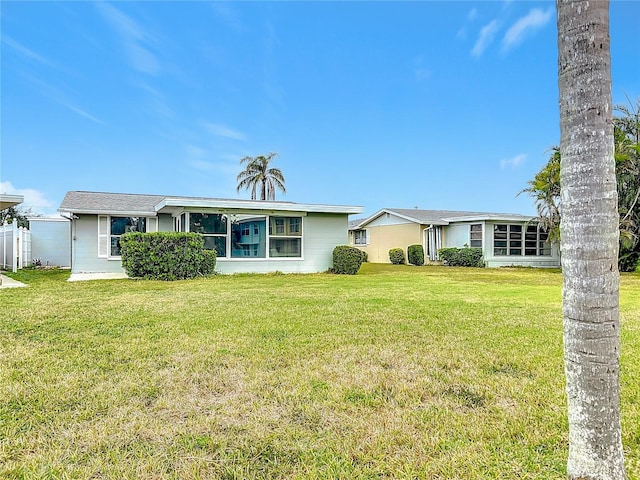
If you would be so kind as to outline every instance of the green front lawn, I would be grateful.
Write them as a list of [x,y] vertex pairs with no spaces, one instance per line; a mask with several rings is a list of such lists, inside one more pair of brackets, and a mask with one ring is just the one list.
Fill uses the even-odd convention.
[[[0,290],[0,478],[220,479],[283,478],[397,479],[564,478],[567,441],[562,350],[561,273],[528,269],[469,269],[365,264],[358,275],[237,275],[173,282],[118,280],[67,283],[65,272],[25,270],[13,277],[31,285],[27,288]],[[624,443],[630,479],[640,476],[640,274],[622,275],[622,396]]]

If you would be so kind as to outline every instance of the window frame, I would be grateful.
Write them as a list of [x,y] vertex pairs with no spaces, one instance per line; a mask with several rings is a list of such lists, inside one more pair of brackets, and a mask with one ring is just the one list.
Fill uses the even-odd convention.
[[[470,224],[469,237],[469,244],[470,248],[483,248],[484,240],[484,225],[481,223]],[[479,238],[474,238],[474,233],[479,234]],[[479,245],[474,245],[474,242],[479,242]],[[481,227],[478,229],[474,230],[474,227]]]
[[[353,230],[353,245],[357,245],[361,246],[370,244],[369,243],[369,237],[368,230],[366,229],[355,229],[357,230]],[[359,234],[361,234],[364,233],[364,243],[362,243],[361,239]]]
[[[495,223],[493,226],[493,256],[500,257],[548,257],[552,256],[551,245],[548,239],[548,232],[542,231],[539,224],[535,223],[524,224],[504,223]],[[537,230],[534,232],[530,230],[533,226]],[[531,237],[535,232],[535,239]],[[534,251],[535,249],[535,253],[526,253]],[[500,242],[499,246],[496,242]]]
[[118,242],[120,237],[125,233],[130,233],[126,231],[121,234],[112,234],[113,219],[136,219],[136,221],[144,220],[144,230],[140,233],[154,232],[158,232],[158,218],[154,217],[123,215],[98,215],[98,258],[105,258],[108,260],[122,260],[122,254],[113,254],[114,239]]

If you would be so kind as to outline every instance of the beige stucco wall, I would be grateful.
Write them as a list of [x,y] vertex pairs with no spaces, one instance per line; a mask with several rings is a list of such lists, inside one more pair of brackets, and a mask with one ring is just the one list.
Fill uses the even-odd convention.
[[393,248],[402,248],[405,254],[405,260],[407,253],[407,246],[415,244],[422,244],[422,230],[421,226],[415,223],[374,226],[367,228],[368,232],[368,243],[366,246],[360,245],[354,245],[367,253],[369,262],[376,263],[390,263],[389,256],[389,250]]

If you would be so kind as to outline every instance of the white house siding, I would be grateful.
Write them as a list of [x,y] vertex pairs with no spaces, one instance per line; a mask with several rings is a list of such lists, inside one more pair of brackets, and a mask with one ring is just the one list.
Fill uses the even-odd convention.
[[446,248],[453,247],[463,248],[465,245],[469,246],[470,238],[470,224],[452,224],[444,228],[444,245]]
[[121,259],[98,258],[98,217],[95,215],[77,215],[79,217],[72,222],[72,244],[71,248],[72,262],[72,273],[124,273],[121,264]]
[[158,214],[158,230],[156,231],[163,232],[172,232],[174,229],[174,223],[173,217],[169,214]]
[[285,273],[313,273],[327,271],[332,265],[333,249],[338,245],[348,244],[348,216],[344,214],[326,214],[310,213],[303,218],[303,235],[302,240],[303,258],[263,259],[252,260],[219,258],[215,270],[221,273],[244,273],[248,272],[263,273],[278,271]]
[[[219,258],[215,270],[221,273],[245,273],[249,272],[264,273],[279,271],[285,273],[312,273],[325,271],[332,266],[332,257],[334,246],[348,243],[348,214],[341,214],[310,213],[303,217],[302,258],[268,259],[260,259],[252,260]],[[73,239],[72,246],[73,264],[72,273],[124,273],[120,259],[98,258],[98,220],[96,215],[81,215],[73,223]],[[172,221],[170,216],[159,215],[159,231],[172,231]]]
[[62,218],[29,218],[29,228],[31,232],[31,257],[34,261],[38,259],[43,266],[71,267],[71,241],[70,220]]

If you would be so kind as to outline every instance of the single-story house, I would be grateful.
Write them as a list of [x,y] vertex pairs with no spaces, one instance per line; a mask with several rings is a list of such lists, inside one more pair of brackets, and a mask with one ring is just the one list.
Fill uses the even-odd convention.
[[334,247],[348,242],[348,215],[362,213],[363,207],[295,203],[279,201],[261,201],[154,195],[69,191],[62,202],[58,212],[71,221],[71,275],[99,273],[123,274],[119,242],[120,236],[127,232],[195,232],[204,235],[205,247],[217,251],[216,271],[223,273],[264,273],[278,271],[285,273],[309,273],[325,271],[332,266],[332,255]]
[[367,218],[350,222],[349,229],[349,244],[367,252],[369,262],[390,263],[389,250],[393,248],[402,248],[406,254],[408,245],[419,244],[423,245],[426,262],[438,262],[438,249],[449,247],[476,247],[482,249],[485,263],[488,267],[513,266],[548,267],[560,267],[559,245],[550,242],[546,231],[539,226],[536,217],[523,215],[479,212],[384,208]]

